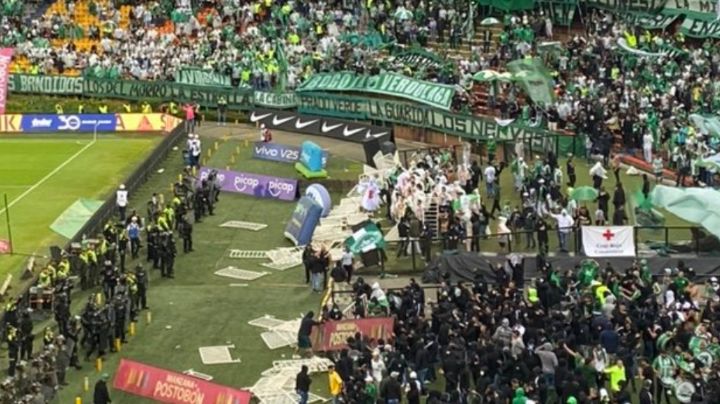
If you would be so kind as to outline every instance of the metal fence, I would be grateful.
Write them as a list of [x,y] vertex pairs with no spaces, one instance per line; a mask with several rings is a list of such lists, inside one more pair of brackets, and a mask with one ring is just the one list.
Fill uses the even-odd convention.
[[[452,239],[445,237],[437,237],[432,239],[408,238],[403,240],[386,242],[384,265],[399,269],[418,271],[422,270],[426,262],[439,254],[449,251],[469,251],[483,253],[495,253],[502,254],[517,253],[536,254],[541,251],[537,231],[526,231],[522,230],[506,234],[492,234],[461,239]],[[700,228],[691,226],[635,226],[634,230],[635,236],[635,249],[638,255],[651,254],[655,253],[662,256],[670,256],[682,254],[709,255],[720,254],[720,241]],[[583,255],[581,233],[580,228],[572,228],[567,235],[565,249],[569,253],[576,255]],[[560,251],[560,243],[557,229],[549,230],[547,244],[542,245],[545,253],[556,253]]]

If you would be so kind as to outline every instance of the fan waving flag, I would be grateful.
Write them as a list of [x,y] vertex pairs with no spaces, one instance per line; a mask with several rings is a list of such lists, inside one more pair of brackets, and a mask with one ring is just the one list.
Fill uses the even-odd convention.
[[588,257],[620,257],[635,256],[635,249],[634,232],[632,226],[582,226],[582,232],[583,250]]
[[368,221],[364,226],[356,231],[349,237],[345,240],[345,244],[353,254],[358,254],[374,250],[380,248],[384,248],[385,244],[384,236],[376,224]]

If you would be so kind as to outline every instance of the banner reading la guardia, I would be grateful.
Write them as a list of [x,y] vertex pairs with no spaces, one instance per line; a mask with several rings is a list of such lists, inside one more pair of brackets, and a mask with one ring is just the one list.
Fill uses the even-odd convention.
[[221,190],[228,192],[239,193],[254,196],[260,198],[269,198],[290,201],[294,200],[297,193],[297,180],[278,177],[265,176],[256,174],[209,168],[201,168],[199,175],[202,180],[207,179],[211,170],[217,171],[217,179],[221,186]]

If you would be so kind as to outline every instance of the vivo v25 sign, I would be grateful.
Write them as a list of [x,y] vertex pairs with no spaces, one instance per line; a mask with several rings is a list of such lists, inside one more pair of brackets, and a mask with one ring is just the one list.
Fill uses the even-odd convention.
[[350,72],[342,72],[340,73],[326,73],[316,74],[312,76],[298,87],[297,92],[322,91],[332,91],[351,92],[372,93],[404,98],[419,103],[446,110],[450,109],[455,90],[454,86],[419,80],[393,73],[384,73],[372,76],[366,75],[360,75]]
[[[286,163],[294,163],[298,161],[301,155],[301,148],[295,146],[264,142],[255,142],[253,146],[253,158],[264,160]],[[327,151],[323,150],[322,163],[322,167],[325,168],[327,161]]]

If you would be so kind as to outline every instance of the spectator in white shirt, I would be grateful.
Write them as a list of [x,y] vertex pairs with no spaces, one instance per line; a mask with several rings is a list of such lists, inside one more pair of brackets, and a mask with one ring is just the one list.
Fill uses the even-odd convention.
[[574,219],[569,215],[565,209],[563,209],[560,214],[551,214],[551,216],[557,220],[558,239],[560,247],[560,252],[568,252],[567,247],[567,238],[571,231],[574,224]]
[[119,215],[119,220],[124,223],[125,217],[128,200],[128,192],[125,188],[125,184],[121,184],[116,192],[116,205],[118,209]]

